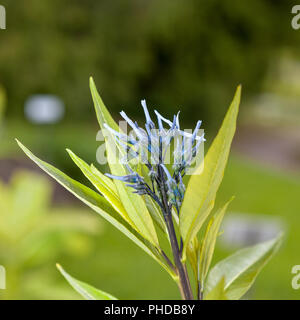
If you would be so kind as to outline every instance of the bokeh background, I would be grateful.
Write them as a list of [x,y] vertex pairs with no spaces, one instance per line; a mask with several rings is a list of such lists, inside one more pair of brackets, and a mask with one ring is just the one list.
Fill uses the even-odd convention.
[[[217,205],[235,195],[224,225],[224,233],[219,239],[215,261],[238,248],[270,237],[281,230],[285,230],[285,239],[280,251],[259,276],[247,299],[300,299],[300,292],[291,288],[292,267],[300,263],[300,200],[300,30],[293,30],[291,25],[293,1],[277,0],[254,0],[250,2],[234,0],[171,0],[117,0],[111,1],[81,0],[37,0],[17,1],[1,0],[7,11],[7,30],[0,30],[0,112],[3,117],[0,128],[0,265],[6,266],[8,279],[7,290],[0,290],[0,299],[67,299],[80,298],[68,286],[55,268],[55,262],[59,262],[73,275],[122,299],[178,299],[177,289],[166,273],[137,247],[38,170],[17,147],[13,138],[17,137],[36,154],[77,179],[85,181],[64,150],[67,147],[89,162],[96,163],[97,135],[98,127],[88,87],[88,78],[92,75],[107,106],[115,118],[119,119],[118,111],[124,110],[131,116],[142,122],[141,99],[146,98],[150,108],[158,108],[167,118],[181,109],[181,121],[186,128],[192,128],[197,119],[202,119],[207,138],[206,149],[215,135],[238,84],[243,83],[243,93],[240,116],[232,153],[218,197]],[[46,110],[42,106],[50,96],[52,103]],[[41,99],[34,105],[32,97]]]

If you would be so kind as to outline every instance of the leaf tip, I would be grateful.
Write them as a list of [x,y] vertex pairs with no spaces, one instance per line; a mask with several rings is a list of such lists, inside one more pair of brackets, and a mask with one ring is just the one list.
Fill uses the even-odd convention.
[[240,83],[237,87],[236,91],[235,96],[239,98],[237,99],[240,99],[242,89],[242,85]]
[[16,137],[15,140],[19,146],[21,143]]
[[15,140],[20,148],[26,153],[26,148],[16,137]]
[[89,77],[89,82],[90,86],[94,86],[95,84],[94,80],[92,76]]
[[68,148],[65,149],[69,155],[72,155],[73,154],[72,150],[71,150]]

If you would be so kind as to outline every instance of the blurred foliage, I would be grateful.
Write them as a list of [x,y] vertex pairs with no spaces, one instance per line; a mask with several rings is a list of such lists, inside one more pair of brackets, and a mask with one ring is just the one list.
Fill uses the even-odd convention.
[[29,0],[17,3],[7,0],[0,2],[7,7],[8,26],[6,31],[1,33],[0,66],[1,81],[6,86],[10,108],[8,114],[22,116],[23,103],[29,95],[36,93],[50,93],[59,95],[66,102],[68,119],[91,119],[92,114],[87,82],[88,76],[94,75],[96,81],[104,94],[104,100],[114,113],[124,105],[129,113],[136,113],[140,98],[148,98],[150,106],[157,105],[169,112],[175,107],[187,108],[191,118],[205,119],[205,124],[216,124],[222,118],[234,87],[241,82],[250,94],[259,89],[269,60],[282,47],[297,44],[297,34],[291,31],[290,22],[290,7],[284,0],[252,0],[251,5],[246,1],[228,0],[219,1],[215,0],[132,1],[118,0],[111,1],[79,0]]
[[[250,299],[299,299],[300,295],[299,290],[294,290],[291,285],[292,274],[290,269],[295,265],[299,264],[299,246],[300,236],[299,232],[300,218],[299,212],[300,208],[300,202],[296,200],[299,194],[300,186],[300,177],[299,172],[291,173],[286,173],[275,171],[266,166],[260,166],[243,158],[232,157],[229,161],[228,167],[220,191],[219,203],[228,198],[231,194],[235,194],[235,199],[232,203],[231,210],[234,212],[261,214],[265,214],[282,219],[286,227],[285,238],[281,249],[257,279],[255,286],[250,295]],[[221,256],[226,256],[225,249],[220,251],[216,256],[219,260]]]
[[269,70],[265,77],[265,80],[263,86],[263,93],[253,96],[246,105],[249,111],[244,121],[259,123],[260,125],[277,126],[285,127],[290,129],[294,127],[296,132],[298,131],[300,120],[300,107],[299,103],[300,91],[300,84],[299,80],[300,70],[300,64],[297,56],[288,51],[283,51],[279,56],[274,58]]
[[6,102],[6,95],[4,90],[0,84],[0,124],[1,124],[3,116],[5,110]]
[[99,231],[99,225],[97,220],[86,212],[77,209],[55,208],[49,208],[52,191],[50,182],[40,175],[22,171],[15,173],[9,185],[0,184],[0,264],[6,268],[7,274],[7,290],[0,290],[0,299],[45,299],[59,299],[68,295],[71,299],[74,295],[57,281],[58,276],[55,269],[55,262],[62,257],[74,256],[79,257],[85,257],[92,249],[92,243],[89,236]]

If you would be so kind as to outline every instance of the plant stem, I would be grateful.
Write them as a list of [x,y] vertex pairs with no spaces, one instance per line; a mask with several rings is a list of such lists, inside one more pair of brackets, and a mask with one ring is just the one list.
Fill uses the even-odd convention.
[[198,281],[197,286],[197,299],[199,300],[203,300],[203,296],[202,287],[200,281]]
[[180,283],[180,287],[182,290],[183,299],[188,300],[193,300],[193,296],[186,268],[181,261],[181,256],[177,240],[171,215],[167,214],[165,217],[166,222],[169,234],[174,260],[174,262],[178,272]]
[[162,197],[162,202],[164,214],[164,218],[166,222],[167,227],[171,245],[172,253],[173,253],[174,261],[178,273],[179,279],[179,287],[183,300],[194,300],[193,295],[186,267],[181,260],[181,253],[179,248],[174,226],[173,222],[172,217],[171,209],[168,203],[164,180],[164,176],[160,166],[159,168],[160,184],[160,190]]
[[162,249],[161,253],[166,261],[170,268],[175,272],[177,271],[172,262],[163,250]]

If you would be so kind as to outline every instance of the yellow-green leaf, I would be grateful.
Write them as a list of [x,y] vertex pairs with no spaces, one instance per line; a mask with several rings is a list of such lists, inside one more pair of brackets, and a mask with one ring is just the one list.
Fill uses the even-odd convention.
[[200,253],[199,242],[197,238],[198,237],[194,237],[189,243],[187,247],[187,256],[192,268],[196,280],[198,283],[199,277],[199,269],[198,271],[199,263],[199,259]]
[[281,242],[282,237],[281,235],[276,238],[241,250],[221,261],[212,268],[208,275],[205,287],[204,295],[208,294],[224,276],[225,279],[225,293],[229,300],[236,300],[241,298],[246,293],[253,283],[259,273],[279,247]]
[[225,279],[223,276],[221,279],[213,289],[205,296],[204,295],[204,300],[228,300],[228,299],[225,292]]
[[148,196],[143,196],[145,203],[150,214],[152,218],[163,232],[165,234],[167,234],[167,228],[161,212],[158,206],[152,198]]
[[[150,196],[146,195],[142,196],[142,197],[151,216],[153,220],[156,224],[163,232],[163,233],[166,237],[168,234],[166,224],[159,206],[158,205]],[[149,176],[145,170],[148,170],[142,163],[141,161],[137,163],[135,170],[139,175],[146,178],[147,183],[151,183],[151,180],[147,181],[147,179]]]
[[101,179],[101,176],[96,176],[96,175],[92,170],[90,166],[72,152],[71,150],[67,149],[67,151],[74,162],[80,169],[83,173],[90,181],[96,188],[107,200],[112,206],[122,217],[125,221],[129,223],[132,227],[136,229],[135,225],[134,224],[129,217],[122,203],[117,195],[115,195],[109,187],[108,189],[107,183]]
[[106,199],[91,189],[72,179],[62,172],[53,166],[39,159],[29,150],[17,140],[20,147],[30,159],[34,161],[38,166],[79,199],[99,214],[135,243],[155,260],[174,278],[175,276],[174,272],[166,265],[160,250],[154,246],[147,240],[138,233],[117,213]]
[[117,124],[113,119],[102,100],[97,90],[96,86],[92,77],[90,77],[90,88],[95,108],[96,114],[100,126],[103,130],[103,124],[106,123],[113,129],[117,131],[119,130],[119,126]]
[[[143,199],[138,195],[133,193],[131,188],[125,186],[123,181],[114,181],[121,201],[129,217],[133,222],[140,233],[155,246],[159,247],[158,239],[154,225],[150,214]],[[115,130],[120,130],[112,118],[99,95],[92,78],[90,80],[90,85],[93,99],[99,124],[102,129],[104,129],[104,123],[106,123]],[[128,174],[125,168],[120,162],[120,160],[116,152],[116,148],[112,144],[115,140],[110,132],[106,132],[106,140],[105,138],[107,156],[107,160],[112,174],[118,176],[124,176]]]
[[218,210],[208,223],[204,238],[201,246],[201,250],[199,262],[199,278],[201,281],[202,286],[209,269],[212,260],[216,242],[219,231],[219,229],[228,206],[232,199],[230,199],[223,207]]
[[92,172],[98,177],[101,182],[111,193],[115,194],[115,196],[118,196],[117,189],[113,181],[109,178],[103,174],[102,174],[92,163],[90,167],[92,171]]
[[78,280],[71,276],[58,264],[57,263],[57,267],[60,272],[68,282],[81,296],[87,300],[119,300],[113,296],[90,285]]
[[190,178],[184,198],[180,213],[180,232],[184,242],[183,259],[185,261],[186,253],[186,248],[190,240],[194,238],[209,215],[214,205],[216,194],[222,180],[228,157],[232,140],[236,129],[236,122],[240,101],[241,87],[239,86],[219,131],[205,157],[204,164],[204,168],[201,173],[202,168],[201,164],[194,174]]

